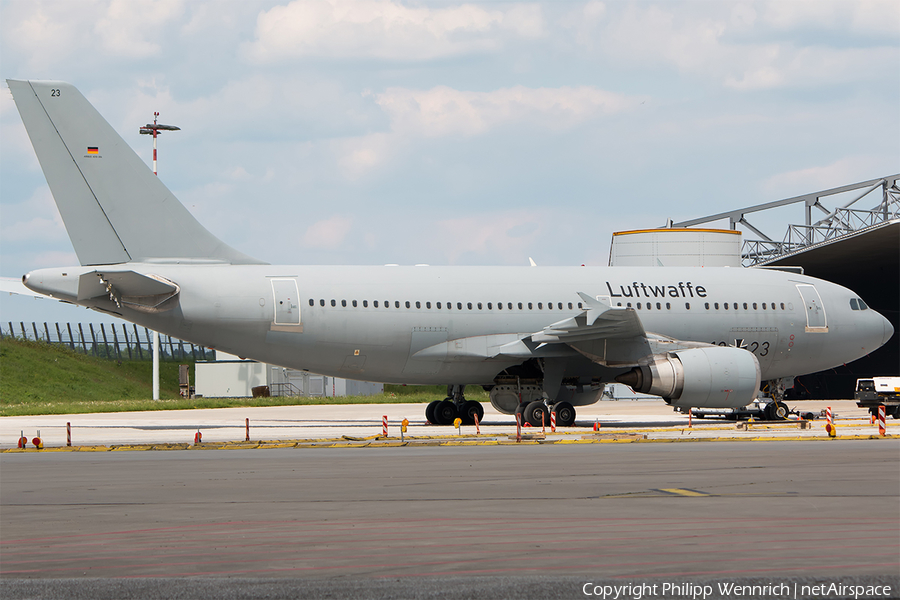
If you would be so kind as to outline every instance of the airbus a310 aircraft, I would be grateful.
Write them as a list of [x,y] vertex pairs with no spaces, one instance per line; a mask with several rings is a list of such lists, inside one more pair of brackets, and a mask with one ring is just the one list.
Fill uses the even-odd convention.
[[[465,385],[484,385],[495,408],[508,415],[518,411],[535,426],[553,409],[561,426],[575,423],[575,407],[598,401],[604,384],[619,381],[642,393],[660,396],[675,409],[744,407],[756,398],[762,380],[778,391],[793,377],[847,363],[872,352],[894,335],[892,325],[847,288],[792,272],[736,268],[332,266],[270,265],[231,248],[202,227],[75,87],[62,82],[7,81],[81,265],[37,270],[23,276],[23,283],[35,292],[97,310],[185,340],[268,363],[327,375],[387,383],[448,384],[448,399],[431,403],[425,414],[431,423],[449,424],[459,415],[466,423],[484,414],[481,404],[464,399]],[[785,404],[773,401],[770,412],[785,414]]]

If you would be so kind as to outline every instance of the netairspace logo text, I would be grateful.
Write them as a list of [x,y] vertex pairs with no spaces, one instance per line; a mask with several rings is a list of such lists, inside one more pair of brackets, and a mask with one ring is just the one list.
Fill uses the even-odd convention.
[[852,598],[891,597],[892,587],[888,585],[847,585],[839,583],[824,583],[815,585],[776,583],[761,585],[746,585],[731,583],[718,583],[714,586],[709,584],[676,583],[606,585],[589,583],[584,584],[582,590],[585,595],[603,600],[638,600],[662,596],[698,600],[705,600],[709,598],[733,598],[744,597],[767,598]]

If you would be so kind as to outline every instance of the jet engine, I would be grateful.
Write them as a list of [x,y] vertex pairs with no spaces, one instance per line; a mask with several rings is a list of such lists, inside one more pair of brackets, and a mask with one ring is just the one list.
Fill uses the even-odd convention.
[[616,381],[632,387],[636,392],[662,396],[671,406],[703,408],[734,408],[746,406],[756,398],[761,378],[760,367],[756,356],[747,350],[731,347],[708,347],[687,349],[652,356],[648,362],[616,377]]

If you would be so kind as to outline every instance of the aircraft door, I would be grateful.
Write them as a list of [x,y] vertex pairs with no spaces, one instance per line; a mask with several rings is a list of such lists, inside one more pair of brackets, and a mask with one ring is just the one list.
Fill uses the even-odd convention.
[[820,296],[814,285],[806,284],[799,284],[796,286],[804,304],[807,320],[806,332],[811,333],[827,332],[828,330],[825,310]]
[[271,282],[273,291],[274,303],[274,321],[272,329],[290,328],[293,331],[301,325],[298,287],[295,279],[272,279]]

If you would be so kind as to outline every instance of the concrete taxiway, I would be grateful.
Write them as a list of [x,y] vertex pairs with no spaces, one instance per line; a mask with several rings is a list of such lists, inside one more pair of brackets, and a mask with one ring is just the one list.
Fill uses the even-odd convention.
[[[797,423],[755,424],[748,432],[727,421],[689,420],[656,402],[606,402],[582,409],[577,428],[516,444],[514,424],[510,418],[488,410],[480,433],[424,424],[422,405],[309,406],[40,417],[0,418],[0,593],[10,598],[251,598],[258,597],[463,598],[584,598],[584,583],[688,583],[851,582],[900,586],[899,438],[880,438],[864,412],[849,402],[831,402],[840,437],[829,440],[820,419],[804,430]],[[30,438],[39,428],[46,442],[45,451],[11,449],[21,430]],[[412,422],[401,448],[398,424],[404,416]],[[65,422],[72,422],[73,451],[65,451]],[[802,411],[819,412],[824,403],[797,404]],[[383,414],[389,417],[389,438],[381,437]],[[246,418],[251,422],[251,444],[244,443]],[[199,427],[204,442],[191,444]],[[673,592],[645,597],[685,597]]]
[[[283,579],[321,596],[334,583],[372,581],[372,589],[394,589],[384,582],[406,582],[403,597],[456,597],[449,590],[472,590],[480,581],[498,597],[584,597],[581,586],[587,581],[653,582],[764,577],[773,581],[796,577],[877,581],[896,576],[900,562],[898,439],[811,443],[712,442],[696,444],[654,444],[231,450],[206,452],[6,453],[0,455],[3,483],[0,489],[1,579],[75,580],[69,592],[98,578],[97,598],[110,577],[122,580],[117,593],[141,586],[139,580],[167,580],[176,586],[181,577],[229,578],[235,588],[245,579]],[[519,576],[531,580],[532,591],[516,588]]]

